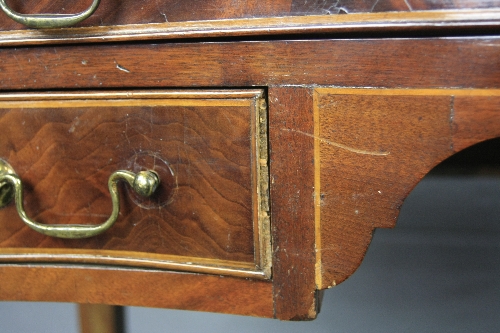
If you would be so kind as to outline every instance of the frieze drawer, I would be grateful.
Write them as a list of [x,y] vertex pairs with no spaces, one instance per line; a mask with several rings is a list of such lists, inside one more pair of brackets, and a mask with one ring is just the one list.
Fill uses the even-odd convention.
[[[0,96],[0,157],[17,175],[24,193],[21,204],[4,198],[14,190],[8,180],[0,180],[5,205],[0,211],[0,262],[87,264],[113,266],[138,267],[266,279],[270,278],[270,232],[268,186],[267,110],[263,90],[251,89],[215,91],[148,91],[6,94]],[[134,173],[149,170],[159,177],[159,186],[150,197],[139,196],[125,181],[116,181],[119,209],[115,224],[98,235],[74,239],[67,235],[62,238],[43,234],[34,230],[19,218],[23,214],[40,225],[63,229],[100,225],[112,215],[112,201],[108,179],[117,170]]]

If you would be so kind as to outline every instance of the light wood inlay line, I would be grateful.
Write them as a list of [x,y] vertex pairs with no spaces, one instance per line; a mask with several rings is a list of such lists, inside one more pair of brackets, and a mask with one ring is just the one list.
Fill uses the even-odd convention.
[[315,243],[316,255],[316,282],[317,286],[322,286],[321,257],[321,227],[320,223],[321,219],[321,181],[320,177],[321,171],[321,165],[320,161],[321,157],[320,150],[321,142],[319,138],[321,137],[320,128],[320,114],[318,104],[318,92],[314,91],[313,97],[314,113],[314,176],[315,183],[314,186],[315,199],[314,197],[315,211]]
[[6,109],[13,108],[54,108],[77,107],[93,107],[116,106],[196,106],[200,107],[209,106],[250,106],[252,103],[248,100],[240,100],[236,99],[232,100],[214,100],[210,99],[192,100],[175,99],[171,100],[155,100],[151,99],[141,100],[133,100],[75,100],[33,101],[0,101],[0,108]]
[[394,89],[372,88],[353,88],[322,87],[314,89],[317,94],[327,94],[350,95],[366,95],[389,96],[402,96],[406,95],[417,96],[500,96],[500,89],[420,89]]

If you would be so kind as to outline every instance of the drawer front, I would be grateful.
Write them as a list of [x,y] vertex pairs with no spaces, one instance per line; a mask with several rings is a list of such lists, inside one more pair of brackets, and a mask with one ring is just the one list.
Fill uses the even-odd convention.
[[63,239],[42,235],[21,222],[13,202],[0,210],[0,260],[4,262],[66,262],[145,267],[261,278],[270,277],[270,249],[268,208],[267,127],[265,99],[261,90],[168,92],[64,93],[0,96],[0,157],[9,163],[22,180],[24,191],[24,204],[27,215],[41,224],[101,224],[110,216],[112,208],[107,179],[116,170],[138,171],[152,169],[160,176],[160,186],[152,197],[146,199],[136,195],[130,187],[120,183],[120,212],[116,223],[102,234],[87,239]]

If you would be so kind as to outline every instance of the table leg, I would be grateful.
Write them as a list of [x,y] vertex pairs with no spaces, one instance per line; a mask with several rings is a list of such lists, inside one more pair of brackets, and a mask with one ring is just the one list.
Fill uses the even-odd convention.
[[79,304],[79,313],[81,333],[125,333],[124,324],[124,308],[119,306],[86,304]]

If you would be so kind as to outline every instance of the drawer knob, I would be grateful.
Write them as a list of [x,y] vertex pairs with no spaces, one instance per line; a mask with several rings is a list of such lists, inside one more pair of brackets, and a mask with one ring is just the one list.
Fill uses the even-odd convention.
[[19,13],[14,11],[7,5],[5,0],[0,0],[0,7],[5,13],[9,17],[15,21],[29,27],[34,28],[46,29],[49,28],[58,28],[71,26],[79,22],[84,20],[94,13],[100,2],[100,0],[94,0],[90,7],[84,11],[76,14],[34,14],[28,15]]
[[109,176],[108,185],[112,202],[112,212],[108,220],[101,224],[97,225],[66,225],[60,224],[52,225],[39,223],[30,219],[26,213],[23,204],[23,192],[21,180],[10,165],[5,161],[0,158],[0,208],[4,207],[13,199],[15,199],[16,209],[21,219],[31,228],[43,234],[54,237],[62,238],[75,239],[92,237],[102,233],[111,227],[117,220],[120,208],[120,203],[117,185],[118,181],[124,180],[139,194],[147,197],[152,195],[158,187],[160,180],[156,172],[152,171],[141,171],[136,174],[132,172],[123,170],[116,171]]

